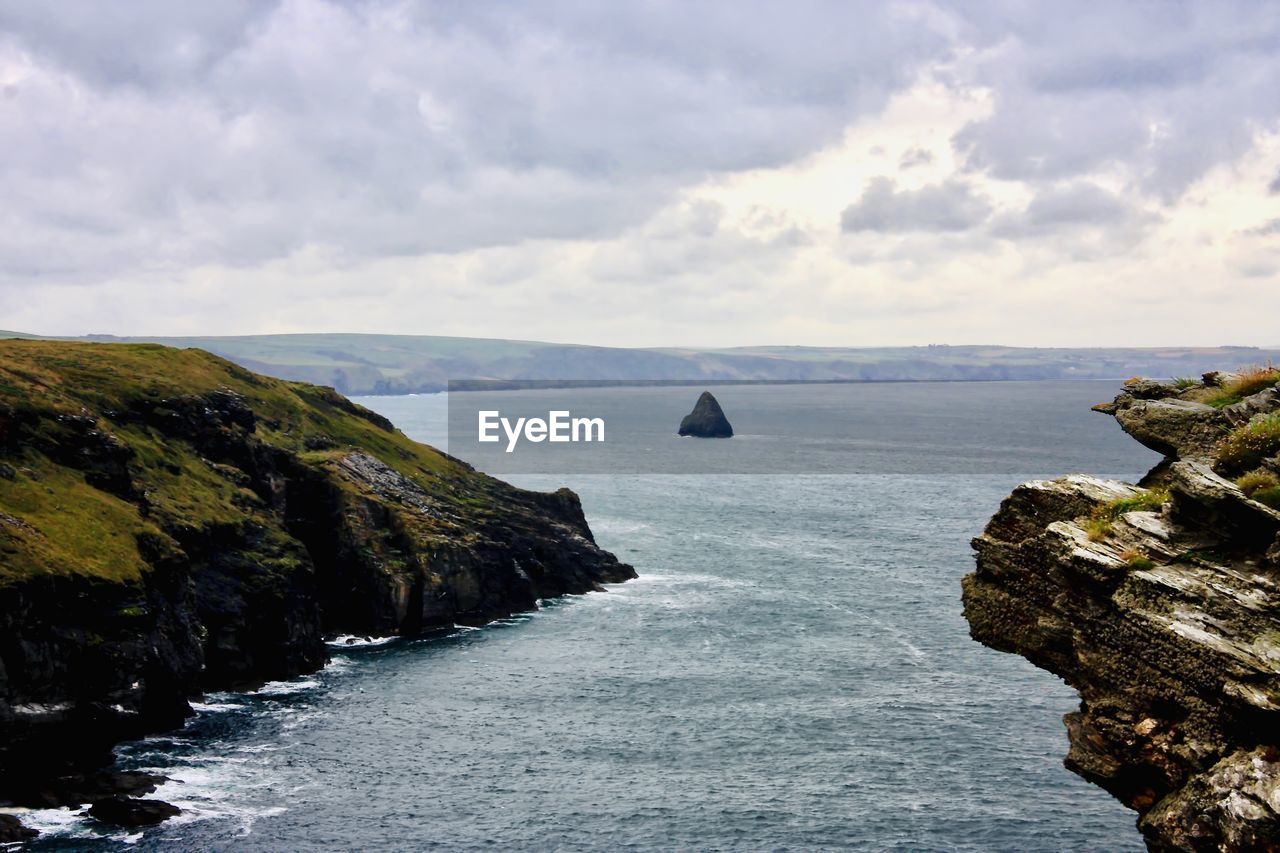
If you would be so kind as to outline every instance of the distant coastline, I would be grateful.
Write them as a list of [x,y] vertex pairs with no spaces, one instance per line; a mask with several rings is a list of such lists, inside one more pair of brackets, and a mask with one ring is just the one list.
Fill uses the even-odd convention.
[[[621,348],[513,340],[432,336],[335,333],[189,337],[96,335],[50,339],[95,342],[159,343],[175,347],[204,349],[254,371],[278,378],[329,386],[347,395],[388,396],[472,389],[467,382],[498,391],[534,387],[605,387],[618,384],[787,384],[948,381],[1118,380],[1137,375],[1162,378],[1195,377],[1209,370],[1280,361],[1280,347],[1034,348],[976,345],[931,345],[908,347],[840,347],[772,346],[723,348]],[[0,331],[0,337],[39,338],[27,333]]]

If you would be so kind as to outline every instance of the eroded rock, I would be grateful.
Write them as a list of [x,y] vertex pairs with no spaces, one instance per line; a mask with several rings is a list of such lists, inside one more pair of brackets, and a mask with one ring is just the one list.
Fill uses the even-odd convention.
[[[1059,675],[1081,694],[1081,710],[1066,717],[1070,746],[1065,765],[1110,792],[1140,815],[1140,829],[1152,850],[1235,850],[1280,849],[1280,573],[1280,512],[1248,498],[1236,484],[1214,472],[1216,450],[1232,420],[1210,406],[1169,396],[1158,386],[1131,382],[1107,409],[1137,439],[1168,456],[1145,480],[1168,490],[1168,497],[1125,484],[1076,475],[1018,486],[974,541],[978,568],[963,581],[964,608],[974,638],[994,648],[1014,652]],[[1273,404],[1270,393],[1247,398],[1249,412]],[[1190,396],[1204,393],[1199,386],[1184,390]]]
[[1220,411],[1203,403],[1178,399],[1150,400],[1132,399],[1123,404],[1118,403],[1114,415],[1123,429],[1142,444],[1158,452],[1181,459],[1210,456],[1227,431],[1225,420]]

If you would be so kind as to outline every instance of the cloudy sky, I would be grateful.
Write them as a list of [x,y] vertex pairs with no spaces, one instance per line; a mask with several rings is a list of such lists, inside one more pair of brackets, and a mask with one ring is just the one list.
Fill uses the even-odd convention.
[[808,2],[435,2],[219,0],[213,3],[0,0],[0,328],[55,334],[220,334],[307,331],[358,331],[503,337],[623,345],[1007,343],[1021,345],[1280,344],[1280,3]]

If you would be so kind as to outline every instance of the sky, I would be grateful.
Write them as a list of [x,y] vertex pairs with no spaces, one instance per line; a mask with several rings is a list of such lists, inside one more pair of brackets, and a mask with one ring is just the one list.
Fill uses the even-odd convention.
[[211,3],[0,0],[0,328],[46,334],[239,334],[328,331],[463,335],[628,346],[1005,344],[1031,346],[1278,345],[1280,334],[1280,4],[1251,2],[713,2],[437,2],[221,0]]

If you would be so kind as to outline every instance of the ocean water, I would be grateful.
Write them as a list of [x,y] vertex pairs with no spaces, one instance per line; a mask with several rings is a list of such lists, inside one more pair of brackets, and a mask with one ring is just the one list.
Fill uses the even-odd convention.
[[[1018,481],[1079,470],[1135,479],[1157,460],[1088,406],[1114,394],[1114,382],[804,386],[771,392],[832,442],[833,472],[707,475],[585,473],[571,477],[599,541],[636,566],[641,579],[597,593],[550,602],[535,613],[433,639],[335,642],[332,663],[319,673],[252,693],[210,695],[184,730],[121,746],[121,764],[161,771],[174,779],[155,794],[184,808],[183,816],[144,832],[105,831],[70,811],[33,811],[26,819],[46,832],[35,849],[305,850],[334,847],[390,850],[499,848],[581,850],[1141,850],[1132,812],[1061,767],[1068,743],[1060,717],[1077,706],[1073,690],[1017,657],[989,650],[969,640],[960,605],[959,579],[973,567],[968,542]],[[715,391],[741,436],[713,451],[697,439],[672,439],[662,453],[786,453],[785,418],[755,418],[750,411],[772,411],[768,386]],[[363,399],[417,438],[442,440],[444,401],[428,396]],[[520,485],[547,489],[567,483],[561,474],[515,476]],[[685,410],[698,390],[676,390]]]

